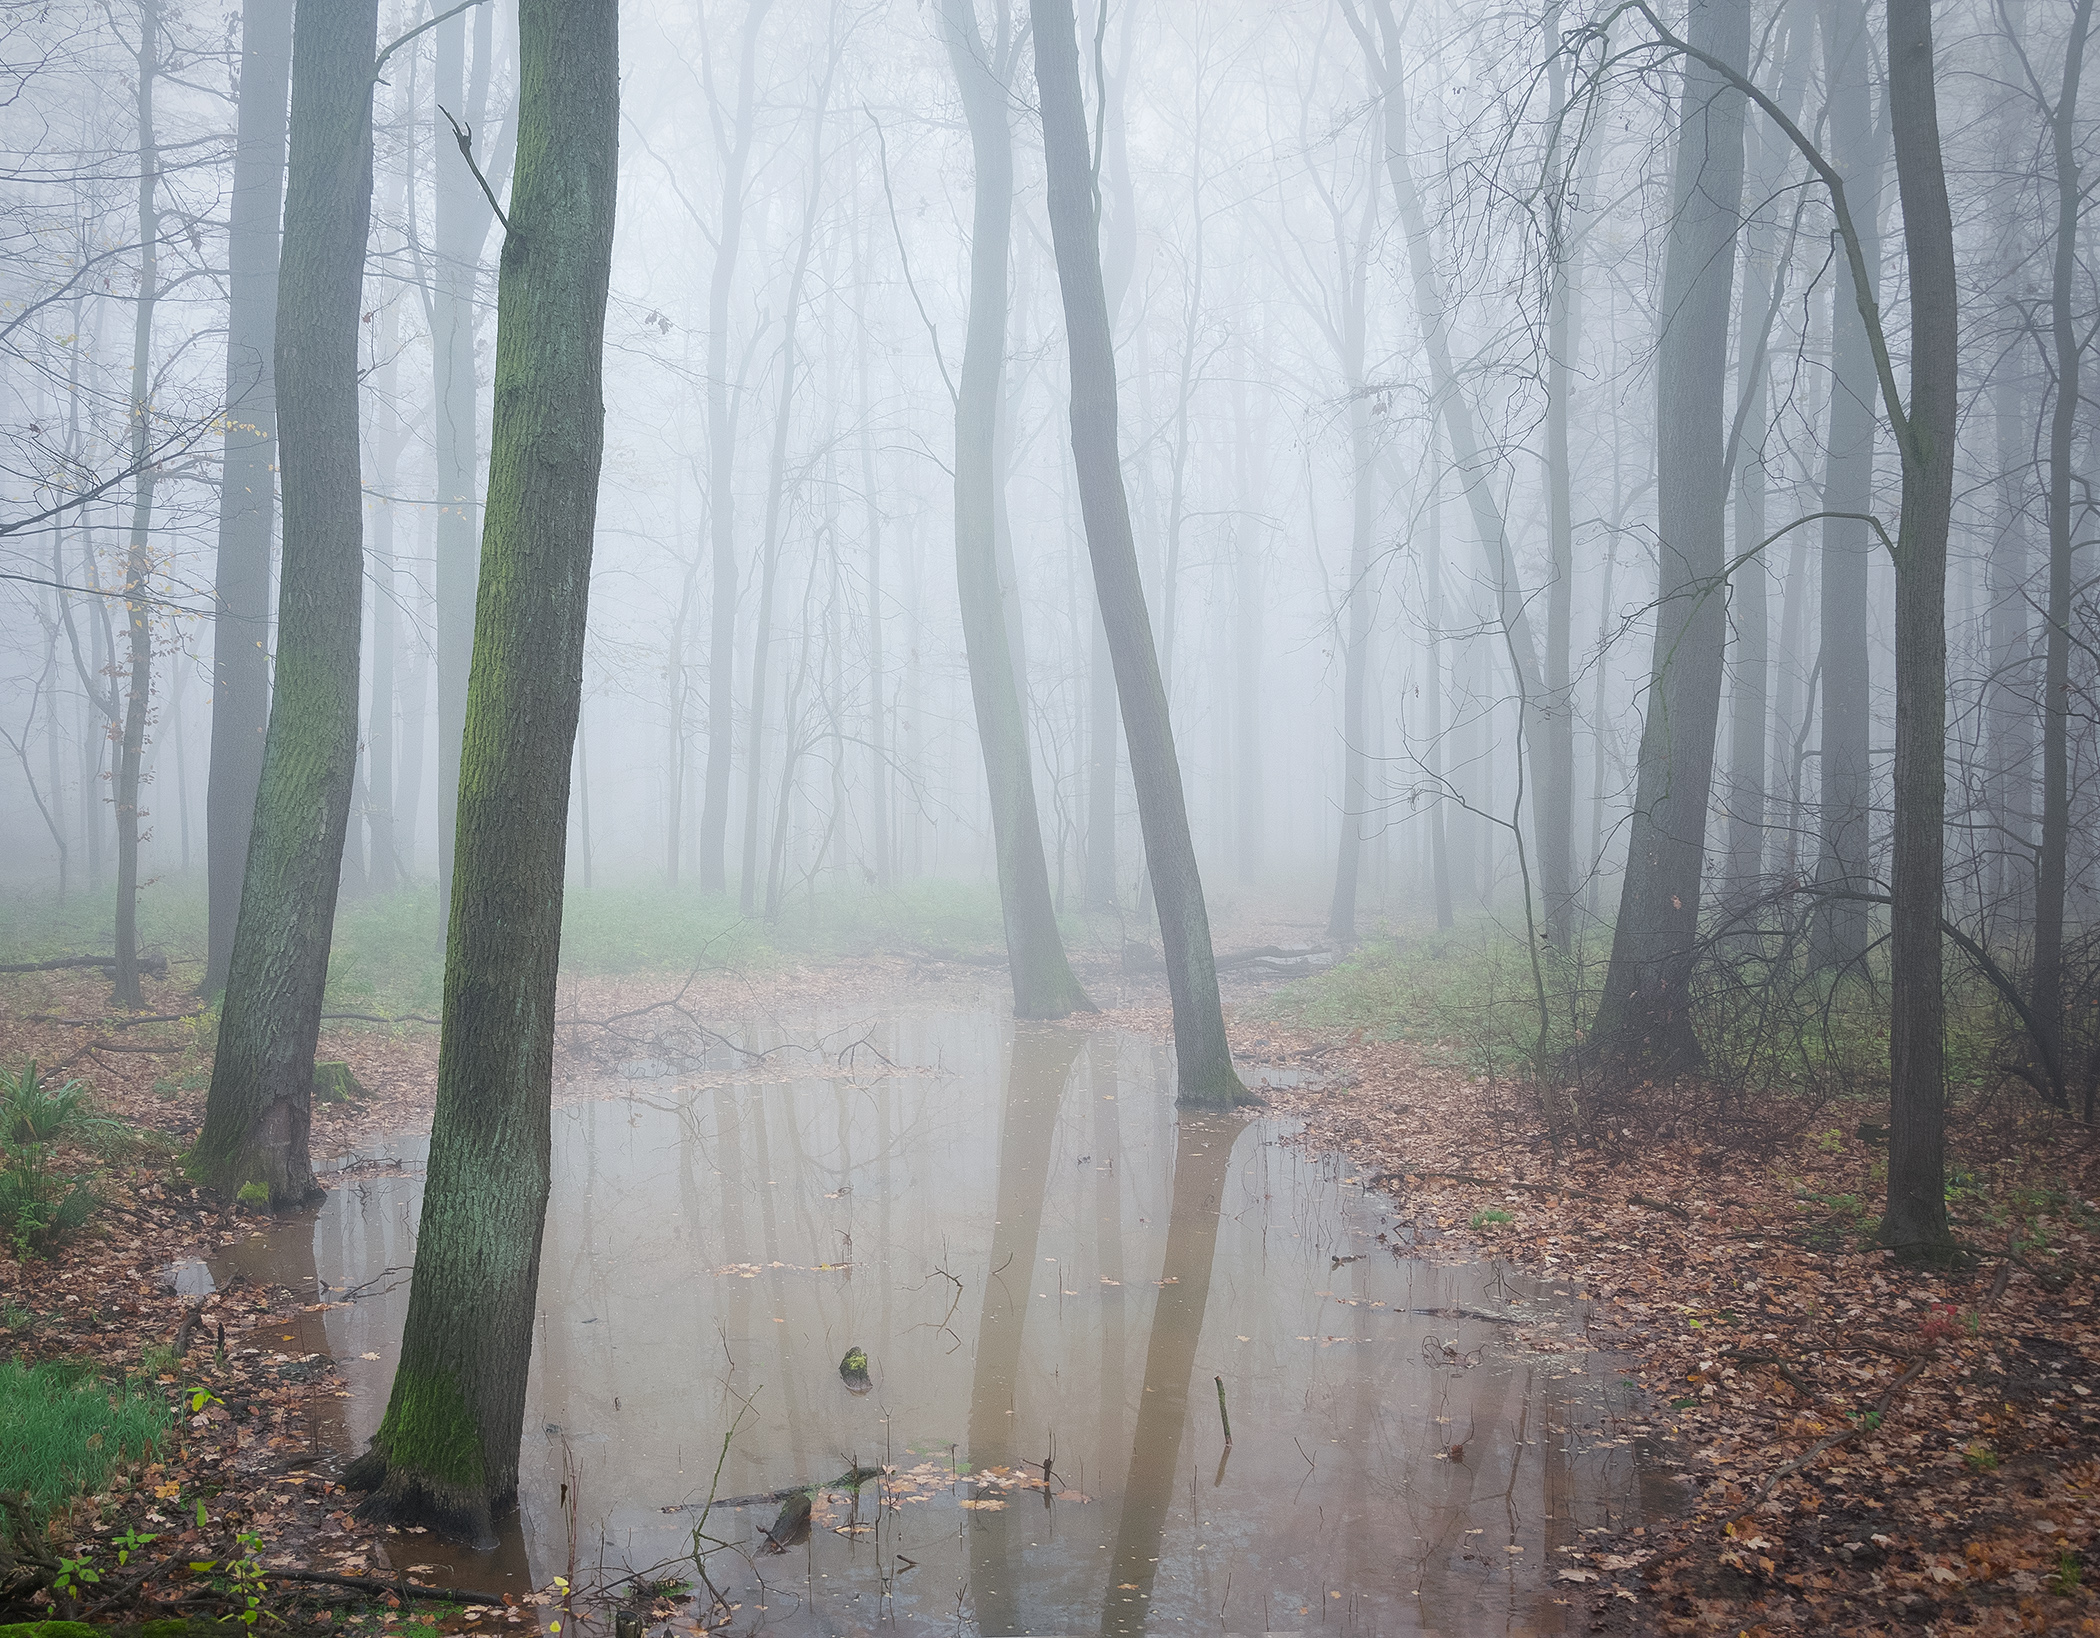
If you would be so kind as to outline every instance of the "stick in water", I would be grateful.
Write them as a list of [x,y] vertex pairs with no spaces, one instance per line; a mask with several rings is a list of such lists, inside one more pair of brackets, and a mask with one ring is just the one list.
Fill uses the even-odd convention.
[[1214,1376],[1216,1386],[1225,1445],[1228,1450],[1232,1447],[1233,1441],[1227,1408],[1225,1391],[1221,1376]]

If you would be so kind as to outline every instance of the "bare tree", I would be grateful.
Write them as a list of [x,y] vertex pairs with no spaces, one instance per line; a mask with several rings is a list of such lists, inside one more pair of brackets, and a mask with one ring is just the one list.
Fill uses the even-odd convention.
[[1178,1095],[1183,1103],[1223,1107],[1248,1100],[1226,1042],[1207,912],[1190,832],[1178,758],[1133,541],[1118,444],[1115,358],[1101,269],[1093,168],[1080,83],[1071,0],[1031,0],[1037,78],[1043,119],[1050,216],[1065,314],[1070,367],[1072,444],[1100,611],[1107,632],[1138,796],[1147,863],[1156,897],[1175,1023]]

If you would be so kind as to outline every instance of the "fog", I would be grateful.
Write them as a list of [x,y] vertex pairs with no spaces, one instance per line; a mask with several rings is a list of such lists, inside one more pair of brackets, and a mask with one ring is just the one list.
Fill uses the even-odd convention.
[[[1121,465],[1203,885],[1215,906],[1352,932],[1480,911],[1569,943],[1609,934],[1659,679],[1726,653],[1703,738],[1670,786],[1704,801],[1701,880],[1720,898],[1805,879],[1886,883],[1891,832],[1896,577],[1871,528],[1896,536],[1903,470],[1853,304],[1830,195],[1778,118],[1835,154],[1861,225],[1898,382],[1909,382],[1911,314],[1881,19],[1848,0],[1717,8],[1765,102],[1699,91],[1740,128],[1742,184],[1678,177],[1687,78],[1642,10],[1314,2],[1082,8],[1079,43],[1119,390]],[[622,7],[617,226],[605,336],[606,423],[568,846],[568,882],[727,890],[759,918],[832,890],[995,880],[992,818],[956,592],[956,391],[970,322],[974,151],[939,5],[742,1]],[[229,428],[255,421],[228,354],[237,123],[282,137],[283,107],[254,109],[257,41],[223,7],[7,8],[4,622],[0,626],[4,878],[15,891],[108,897],[117,879],[132,609],[152,654],[140,743],[139,894],[202,891],[215,743],[222,686]],[[2087,507],[2088,407],[2078,399],[2052,467],[2057,377],[2090,343],[2095,296],[2077,212],[2059,263],[2059,173],[2091,144],[2082,104],[2061,119],[2068,5],[1939,7],[1936,88],[1959,285],[1958,434],[1945,588],[1947,912],[2016,941],[2033,912],[2044,793],[2043,670],[2060,664],[2062,801],[2083,814],[2092,749],[2090,588],[2073,557]],[[419,33],[384,61],[372,104],[373,196],[358,339],[365,561],[358,755],[341,884],[344,902],[446,879],[489,429],[500,230],[440,106],[456,117],[499,200],[514,159],[517,65],[511,8],[480,4]],[[1072,467],[1067,353],[1026,9],[975,0],[975,47],[1002,81],[1014,190],[993,456],[997,572],[1050,888],[1060,911],[1118,907],[1137,937],[1150,913],[1143,848]],[[1691,458],[1717,563],[1694,600],[1721,620],[1676,648],[1669,483]],[[1697,235],[1703,200],[1726,221],[1704,275],[1727,309],[1673,362],[1669,255]],[[2091,826],[2065,822],[2054,888],[2078,913],[2092,890]],[[2071,612],[2063,657],[2048,654],[2053,472]],[[378,39],[404,36],[432,14],[385,0]],[[141,18],[150,30],[153,124],[141,149]]]

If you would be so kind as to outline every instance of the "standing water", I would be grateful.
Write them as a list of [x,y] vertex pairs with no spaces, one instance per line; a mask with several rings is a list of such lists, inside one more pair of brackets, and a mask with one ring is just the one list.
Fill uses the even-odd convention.
[[[565,1086],[554,1114],[554,1162],[517,1514],[489,1555],[404,1537],[394,1557],[443,1567],[427,1578],[497,1592],[643,1579],[698,1587],[694,1553],[742,1631],[983,1633],[1552,1632],[1571,1617],[1558,1549],[1643,1510],[1634,1398],[1613,1357],[1587,1348],[1581,1292],[1419,1259],[1433,1232],[1336,1162],[1303,1156],[1279,1122],[1177,1113],[1168,1048],[1146,1035],[1011,1023],[987,1011],[893,1012],[840,1048],[836,1019],[800,1031],[828,1048],[717,1048],[682,1074],[668,1052]],[[361,1451],[383,1413],[406,1306],[427,1138],[403,1133],[345,1172],[316,1217],[229,1249],[214,1273],[326,1285],[325,1340],[351,1391],[329,1436]],[[804,1529],[797,1487],[815,1486]]]

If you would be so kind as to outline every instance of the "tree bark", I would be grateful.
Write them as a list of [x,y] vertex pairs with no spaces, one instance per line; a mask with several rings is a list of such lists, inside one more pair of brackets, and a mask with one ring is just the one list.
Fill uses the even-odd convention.
[[1958,403],[1958,297],[1952,226],[1937,116],[1930,0],[1888,0],[1888,53],[1890,114],[1910,283],[1911,376],[1907,434],[1903,439],[1903,497],[1896,552],[1896,708],[1891,965],[1891,1113],[1887,1204],[1881,1227],[1882,1242],[1914,1256],[1942,1254],[1950,1243],[1945,1204],[1944,1147],[1945,1108],[1941,914],[1944,895],[1946,670],[1945,587]]
[[365,1517],[426,1525],[479,1545],[493,1545],[493,1520],[514,1502],[550,1163],[552,1045],[572,755],[580,707],[583,649],[604,429],[601,359],[613,230],[618,110],[617,6],[610,0],[521,0],[518,155],[500,267],[490,472],[466,726],[436,1110],[408,1314],[388,1409],[370,1448],[346,1477],[372,1493],[360,1507]]
[[138,206],[140,270],[134,313],[129,452],[136,473],[125,579],[128,648],[125,700],[116,779],[117,887],[114,927],[114,1004],[132,1009],[142,1006],[137,940],[137,906],[143,752],[152,681],[152,643],[147,586],[152,570],[151,533],[157,476],[146,463],[154,411],[152,341],[159,286],[157,260],[159,232],[157,192],[159,162],[154,113],[161,17],[157,0],[142,0],[136,65],[137,155],[140,167]]
[[[476,299],[481,260],[493,214],[465,161],[449,150],[449,132],[434,142],[434,227],[436,271],[432,302],[435,397],[434,434],[439,507],[436,523],[436,563],[438,714],[438,851],[440,904],[450,906],[461,748],[475,620],[477,538],[480,526]],[[475,10],[474,60],[468,71],[464,15],[450,18],[436,27],[435,100],[459,118],[478,142],[483,136],[492,73],[492,6]],[[493,169],[495,144],[483,142],[479,163]]]
[[[1428,501],[1422,568],[1422,608],[1425,646],[1423,696],[1424,771],[1433,794],[1428,813],[1431,883],[1437,928],[1449,930],[1455,923],[1447,833],[1443,761],[1445,728],[1442,680],[1443,664],[1442,635],[1443,613],[1442,484],[1433,477]],[[1429,439],[1431,469],[1435,471],[1436,441],[1433,427]]]
[[[1117,841],[1120,726],[1114,667],[1105,626],[1096,611],[1091,633],[1089,663],[1089,757],[1088,810],[1085,849],[1085,903],[1093,909],[1112,909],[1118,897]],[[1136,256],[1136,203],[1128,169],[1122,102],[1135,38],[1135,14],[1127,11],[1122,20],[1121,48],[1116,72],[1104,79],[1102,174],[1107,187],[1101,224],[1104,292],[1111,337],[1134,272]]]
[[214,596],[212,726],[207,788],[207,956],[203,993],[216,996],[227,980],[262,766],[270,691],[269,626],[270,561],[276,494],[274,344],[293,10],[290,0],[248,0],[242,7],[241,73],[228,231],[228,296],[225,428]]
[[[1579,343],[1579,277],[1569,216],[1587,189],[1578,182],[1574,206],[1559,202],[1553,222],[1547,320],[1546,466],[1549,558],[1544,683],[1532,763],[1536,786],[1533,800],[1534,832],[1548,940],[1565,955],[1573,944],[1574,878],[1572,848],[1574,756],[1574,716],[1570,661],[1574,574],[1572,488],[1569,436],[1573,368]],[[1555,1],[1545,16],[1550,121],[1558,131],[1566,111],[1560,5]],[[1601,141],[1593,140],[1583,158],[1584,182],[1592,175]]]
[[2051,335],[2055,356],[2055,383],[2049,432],[2047,588],[2044,627],[2041,826],[2035,890],[2033,1010],[2044,1037],[2044,1058],[2061,1063],[2063,1011],[2063,944],[2070,821],[2069,748],[2070,691],[2069,672],[2074,506],[2073,450],[2084,344],[2073,309],[2075,289],[2082,276],[2077,260],[2077,236],[2083,200],[2077,150],[2076,111],[2082,67],[2091,23],[2092,0],[2077,0],[2072,12],[2061,90],[2050,120],[2058,205],[2051,285]]
[[[1767,484],[1765,454],[1771,420],[1769,345],[1776,310],[1775,289],[1783,290],[1787,273],[1776,223],[1764,214],[1781,192],[1792,154],[1784,136],[1761,120],[1746,133],[1745,205],[1753,221],[1741,256],[1743,273],[1737,352],[1737,408],[1725,481],[1733,482],[1734,558],[1750,553],[1767,535]],[[1731,621],[1736,634],[1731,668],[1729,758],[1723,806],[1728,819],[1724,875],[1727,892],[1739,902],[1760,891],[1768,816],[1767,746],[1770,709],[1770,565],[1763,553],[1737,565],[1731,577]],[[1799,107],[1814,25],[1807,0],[1790,0],[1784,14],[1786,35],[1776,98],[1791,116]]]
[[371,104],[378,0],[305,0],[295,22],[288,186],[275,353],[284,500],[284,534],[275,691],[204,1129],[187,1162],[192,1177],[225,1195],[259,1185],[273,1209],[304,1204],[316,1191],[307,1149],[314,1055],[356,758],[363,566],[357,343],[372,183]]
[[1223,1022],[1207,913],[1189,827],[1178,759],[1136,555],[1118,449],[1115,362],[1099,253],[1091,156],[1081,89],[1072,0],[1031,0],[1038,86],[1043,116],[1050,217],[1065,315],[1070,363],[1072,445],[1098,601],[1108,638],[1138,795],[1146,858],[1156,900],[1175,1023],[1178,1097],[1185,1104],[1228,1107],[1250,1098],[1232,1065]]
[[[1724,400],[1734,262],[1743,173],[1743,95],[1717,71],[1696,60],[1686,62],[1679,119],[1657,359],[1659,580],[1654,644],[1619,913],[1593,1037],[1602,1051],[1630,1065],[1667,1070],[1695,1067],[1701,1059],[1687,1003],[1699,908],[1725,643]],[[1750,10],[1745,0],[1694,0],[1688,26],[1691,43],[1741,74],[1748,63]]]
[[1368,398],[1364,379],[1370,249],[1376,225],[1377,187],[1368,186],[1355,245],[1349,243],[1338,204],[1332,209],[1338,249],[1342,255],[1339,329],[1334,333],[1349,401],[1348,416],[1351,466],[1351,545],[1343,604],[1346,614],[1342,726],[1343,782],[1335,883],[1330,902],[1328,935],[1339,943],[1354,941],[1365,817],[1372,805],[1369,785],[1366,704],[1370,642],[1376,600],[1370,584],[1376,484]]
[[989,47],[980,34],[972,0],[942,0],[941,31],[971,130],[974,170],[969,322],[955,407],[954,528],[958,589],[973,701],[988,784],[1015,1017],[1053,1020],[1095,1008],[1072,973],[1057,925],[1042,841],[1025,704],[1008,634],[995,542],[995,490],[1005,482],[995,446],[995,427],[1002,408],[1013,192],[1012,140],[1008,117],[1014,49],[1011,25],[1003,14],[996,45]]
[[[1861,515],[1873,511],[1874,444],[1878,428],[1876,369],[1848,264],[1841,264],[1833,314],[1833,378],[1823,509],[1856,516],[1825,519],[1822,529],[1820,652],[1822,656],[1818,885],[1855,894],[1872,889],[1869,742],[1868,566],[1875,541]],[[1869,85],[1872,67],[1865,0],[1826,0],[1822,19],[1829,102],[1830,160],[1844,178],[1869,280],[1879,280],[1882,152],[1873,124]],[[1818,965],[1833,970],[1859,961],[1868,945],[1868,909],[1856,898],[1823,899],[1811,948]]]

